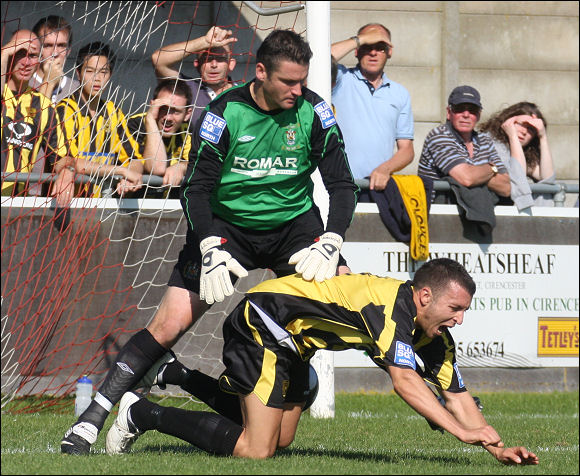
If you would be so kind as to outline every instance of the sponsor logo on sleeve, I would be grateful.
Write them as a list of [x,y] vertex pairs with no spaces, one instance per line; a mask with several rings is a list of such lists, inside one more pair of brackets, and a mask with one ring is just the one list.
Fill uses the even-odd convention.
[[464,388],[465,386],[464,382],[460,373],[457,363],[456,363],[454,364],[453,365],[454,369],[457,376],[458,382],[460,388]]
[[319,117],[322,123],[323,129],[326,129],[337,123],[331,108],[326,101],[323,101],[314,106],[314,109]]
[[394,363],[411,367],[415,370],[416,366],[415,355],[412,346],[400,341],[396,341],[396,345]]
[[224,130],[226,126],[226,120],[208,111],[205,116],[200,130],[200,136],[205,139],[212,143],[217,144],[219,141]]

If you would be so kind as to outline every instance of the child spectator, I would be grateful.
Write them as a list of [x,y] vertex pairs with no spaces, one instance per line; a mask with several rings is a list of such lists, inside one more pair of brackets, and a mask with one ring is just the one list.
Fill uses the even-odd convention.
[[[129,132],[124,114],[113,102],[100,99],[109,83],[115,63],[115,57],[109,46],[100,42],[94,42],[81,47],[76,62],[76,73],[82,88],[73,95],[62,100],[56,107],[62,121],[70,157],[75,157],[71,164],[77,173],[107,177],[111,179],[113,175],[123,176],[116,188],[118,195],[141,189],[143,167],[137,144]],[[98,186],[83,186],[83,194],[93,197],[100,197],[107,186],[102,184]]]

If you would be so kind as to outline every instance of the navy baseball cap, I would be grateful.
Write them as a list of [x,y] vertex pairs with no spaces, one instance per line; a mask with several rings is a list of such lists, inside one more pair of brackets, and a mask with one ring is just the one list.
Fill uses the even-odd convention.
[[478,91],[474,88],[466,85],[455,87],[449,96],[448,101],[448,105],[456,105],[464,103],[470,103],[482,108],[480,100],[480,95]]

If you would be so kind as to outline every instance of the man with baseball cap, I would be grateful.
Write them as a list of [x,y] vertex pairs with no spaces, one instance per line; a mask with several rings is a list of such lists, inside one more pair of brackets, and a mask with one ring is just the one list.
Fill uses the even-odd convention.
[[[446,177],[451,177],[460,184],[466,187],[472,187],[486,184],[489,189],[501,197],[510,197],[510,182],[508,173],[497,153],[490,137],[485,134],[478,133],[474,129],[481,116],[482,105],[479,92],[471,86],[463,85],[455,88],[449,96],[447,110],[447,122],[431,130],[425,139],[419,163],[418,172],[419,176],[436,180],[440,180]],[[434,191],[431,200],[436,196]]]

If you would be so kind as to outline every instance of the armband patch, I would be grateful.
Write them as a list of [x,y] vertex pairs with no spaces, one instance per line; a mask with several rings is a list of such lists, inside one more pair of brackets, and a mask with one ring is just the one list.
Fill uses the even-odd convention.
[[400,341],[396,341],[396,345],[394,363],[411,367],[416,371],[416,366],[415,355],[412,346]]
[[205,116],[202,123],[200,131],[200,136],[205,139],[214,144],[218,143],[225,128],[227,123],[224,119],[208,111]]
[[333,113],[331,108],[326,101],[323,101],[314,106],[314,109],[319,117],[322,124],[324,130],[336,124],[336,120]]
[[465,386],[457,364],[456,362],[454,365],[453,363],[453,367],[457,376],[458,382],[458,384],[460,388],[464,388]]

